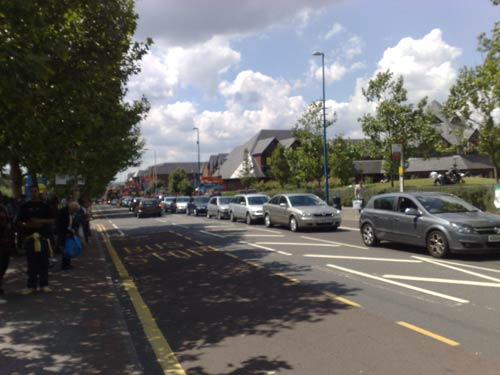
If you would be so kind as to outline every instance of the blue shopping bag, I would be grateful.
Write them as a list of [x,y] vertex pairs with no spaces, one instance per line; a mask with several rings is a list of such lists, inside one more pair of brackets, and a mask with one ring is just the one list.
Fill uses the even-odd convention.
[[81,253],[82,247],[81,240],[78,236],[74,235],[74,236],[67,238],[65,244],[63,252],[63,256],[66,258],[73,258],[78,257]]

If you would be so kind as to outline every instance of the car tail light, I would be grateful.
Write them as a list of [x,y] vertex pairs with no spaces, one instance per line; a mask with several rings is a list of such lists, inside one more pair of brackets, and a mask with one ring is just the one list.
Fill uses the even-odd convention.
[[158,204],[158,208],[162,208],[162,205],[160,204]]

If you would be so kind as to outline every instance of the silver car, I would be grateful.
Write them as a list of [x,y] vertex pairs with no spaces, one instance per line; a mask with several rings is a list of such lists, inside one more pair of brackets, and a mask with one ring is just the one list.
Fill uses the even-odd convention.
[[191,197],[187,196],[179,196],[175,198],[171,204],[171,211],[175,213],[186,213],[188,204],[191,199]]
[[207,217],[210,218],[214,216],[218,219],[229,218],[229,204],[232,198],[231,196],[214,196],[210,198],[210,199],[207,205]]
[[415,192],[413,193],[398,193],[384,194],[373,196],[361,212],[359,225],[363,242],[368,246],[376,246],[382,240],[426,247],[431,256],[438,258],[447,257],[451,253],[459,253],[500,252],[500,216],[485,213],[463,200],[451,194],[432,192]]
[[275,196],[267,203],[263,205],[264,213],[264,220],[266,227],[270,227],[274,225],[287,225],[294,232],[304,228],[315,227],[326,227],[335,230],[341,225],[341,214],[339,210],[328,205],[316,195],[304,193],[300,194],[279,194]]
[[263,205],[269,201],[270,197],[264,194],[240,194],[234,196],[229,205],[230,217],[230,221],[243,220],[249,225],[253,224],[256,221],[260,220],[262,221],[264,217],[263,210]]

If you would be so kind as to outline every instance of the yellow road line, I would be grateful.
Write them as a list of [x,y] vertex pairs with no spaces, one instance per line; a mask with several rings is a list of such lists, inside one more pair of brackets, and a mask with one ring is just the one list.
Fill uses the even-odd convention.
[[457,346],[461,344],[457,342],[439,335],[421,328],[406,322],[400,321],[397,324],[419,333],[423,335],[427,336],[451,346]]
[[145,245],[143,246],[149,250],[153,250],[153,248],[152,247],[148,245]]
[[291,277],[283,273],[275,273],[274,275],[284,278],[294,283],[300,283],[300,280],[296,278]]
[[166,259],[160,255],[155,252],[154,252],[151,254],[162,261],[166,261]]
[[361,305],[355,302],[343,297],[338,296],[332,293],[327,291],[323,291],[322,293],[327,296],[335,300],[354,307],[360,308],[361,306]]
[[158,249],[162,250],[164,248],[159,244],[155,244],[155,245]]
[[112,245],[108,235],[102,230],[100,231],[109,254],[122,281],[122,283],[130,298],[134,306],[135,310],[150,344],[154,351],[157,359],[163,370],[163,373],[167,375],[187,375],[181,366],[171,348],[164,337],[152,314],[139,292],[136,286]]

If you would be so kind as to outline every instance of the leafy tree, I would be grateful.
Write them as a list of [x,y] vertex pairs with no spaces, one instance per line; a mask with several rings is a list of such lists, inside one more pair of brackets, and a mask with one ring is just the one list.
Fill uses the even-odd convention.
[[377,148],[383,152],[384,168],[389,172],[392,186],[394,177],[400,162],[391,159],[391,144],[401,143],[405,159],[414,156],[430,156],[435,150],[439,137],[437,131],[431,126],[433,118],[425,109],[427,102],[426,98],[421,99],[416,106],[407,102],[407,91],[404,87],[404,81],[402,76],[395,79],[390,71],[378,73],[375,78],[370,81],[367,89],[363,89],[363,94],[368,102],[377,103],[376,114],[366,114],[359,120],[365,133]]
[[282,188],[288,181],[290,177],[291,173],[289,164],[287,159],[285,155],[285,149],[282,144],[278,143],[276,147],[273,151],[268,161],[269,167],[269,173],[272,178],[278,181]]
[[362,154],[361,150],[352,140],[339,137],[334,138],[330,146],[329,159],[329,164],[332,175],[340,179],[342,185],[347,185],[350,183],[353,176],[354,165],[354,161],[362,158]]
[[241,184],[245,189],[249,189],[252,184],[256,182],[256,179],[251,155],[249,153],[248,149],[245,148],[244,151],[242,163],[242,168],[239,174]]
[[194,188],[192,184],[186,179],[181,180],[178,186],[179,187],[179,191],[184,195],[191,196],[194,190]]
[[[479,127],[479,151],[490,157],[494,165],[494,177],[498,181],[500,177],[500,124],[494,113],[500,108],[500,22],[495,22],[490,36],[482,32],[478,38],[478,50],[483,53],[485,57],[482,64],[474,67],[463,67],[456,82],[450,90],[450,94],[444,106],[444,111],[450,117],[457,113],[467,120]],[[498,6],[500,1],[492,0],[493,5]]]
[[183,186],[182,182],[185,181],[189,184],[189,183],[186,171],[180,168],[178,168],[173,171],[169,177],[169,189],[168,189],[171,194],[177,194],[181,193],[185,185],[185,182]]
[[[294,150],[290,149],[285,153],[293,175],[298,184],[301,183],[296,179],[301,179],[307,181],[316,181],[319,188],[321,185],[321,181],[324,174],[323,153],[323,105],[322,101],[311,103],[292,129],[292,134],[299,144]],[[328,127],[334,123],[335,120],[327,120],[326,126]]]
[[[138,72],[138,62],[146,52],[151,41],[142,44],[131,41],[137,18],[131,0],[102,1],[36,0],[31,1],[14,0],[3,3],[0,13],[2,28],[0,35],[0,74],[5,78],[0,81],[0,111],[5,125],[0,132],[0,163],[10,163],[13,173],[19,172],[22,165],[34,176],[41,172],[51,179],[57,174],[81,175],[86,179],[86,190],[101,190],[117,172],[138,162],[142,146],[137,125],[149,108],[146,99],[132,103],[125,103],[126,83],[130,75]],[[13,176],[15,195],[20,193],[19,176]]]

